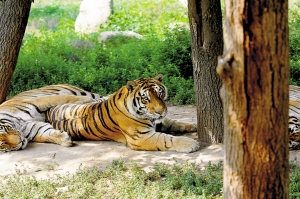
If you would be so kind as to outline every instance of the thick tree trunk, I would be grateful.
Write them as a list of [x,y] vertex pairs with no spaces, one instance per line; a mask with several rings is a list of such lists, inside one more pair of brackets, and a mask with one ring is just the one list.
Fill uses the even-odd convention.
[[6,0],[2,2],[2,6],[0,9],[0,86],[0,103],[4,101],[6,97],[8,89],[10,85],[11,79],[16,66],[19,52],[22,42],[28,20],[31,4],[31,0]]
[[197,128],[199,140],[203,142],[212,143],[219,143],[223,141],[223,111],[222,104],[219,92],[221,85],[221,80],[216,72],[217,62],[217,57],[222,54],[223,46],[222,19],[220,0],[188,0],[188,8],[191,34],[192,52],[195,88],[196,93],[197,115]]
[[225,129],[224,140],[225,147],[224,178],[224,196],[231,199],[240,198],[288,198],[289,168],[288,155],[288,106],[289,78],[288,74],[289,66],[288,19],[288,0],[261,1],[251,0],[225,0],[226,11],[225,16],[225,26],[224,37],[225,45],[223,57],[219,59],[217,70],[223,81],[221,92],[224,110],[224,125]]

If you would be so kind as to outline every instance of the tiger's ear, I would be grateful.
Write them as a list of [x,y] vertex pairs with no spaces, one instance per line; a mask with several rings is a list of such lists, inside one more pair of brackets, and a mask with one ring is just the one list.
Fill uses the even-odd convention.
[[154,78],[155,79],[161,82],[162,82],[162,81],[164,77],[165,76],[161,73],[157,74]]
[[126,86],[129,92],[131,92],[136,88],[137,84],[135,81],[131,80],[129,81],[128,81]]

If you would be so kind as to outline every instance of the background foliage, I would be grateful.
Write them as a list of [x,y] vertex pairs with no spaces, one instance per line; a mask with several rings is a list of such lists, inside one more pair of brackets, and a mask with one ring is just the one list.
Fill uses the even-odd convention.
[[190,34],[188,30],[181,27],[169,28],[170,24],[181,22],[188,26],[187,10],[176,1],[164,0],[128,1],[120,0],[114,2],[114,13],[107,24],[101,26],[101,31],[112,30],[131,30],[143,35],[143,39],[130,39],[123,37],[115,37],[101,44],[97,40],[99,33],[95,33],[87,35],[81,35],[74,32],[74,24],[79,11],[80,2],[63,3],[56,1],[46,5],[37,4],[31,9],[28,27],[24,38],[17,65],[10,88],[10,97],[20,92],[52,84],[71,84],[90,91],[104,95],[109,94],[117,90],[129,80],[145,77],[153,77],[158,73],[162,73],[166,76],[163,82],[167,87],[169,100],[179,104],[194,103],[195,99],[194,92],[194,86],[192,78],[192,65],[190,49]]
[[[135,0],[114,0],[114,12],[107,24],[101,25],[101,32],[85,35],[81,35],[74,32],[74,24],[79,11],[81,0],[66,0],[62,1],[52,0],[34,2],[30,15],[29,22],[10,89],[9,97],[23,91],[53,84],[71,84],[82,88],[86,90],[104,95],[114,92],[130,80],[143,77],[152,77],[161,72],[166,76],[163,83],[168,87],[169,101],[178,104],[195,103],[194,86],[192,78],[192,68],[190,36],[189,30],[184,27],[177,27],[173,25],[179,23],[188,25],[187,9],[176,0],[147,0],[143,1]],[[300,5],[291,1],[289,11],[290,41],[290,84],[300,85]],[[121,37],[111,39],[103,44],[98,42],[97,38],[100,33],[109,30],[131,30],[143,35],[143,39],[128,39]],[[223,0],[221,1],[223,12],[224,8]]]
[[296,85],[300,86],[300,3],[296,3],[292,5],[294,6],[290,6],[289,13],[289,24],[290,38],[289,36],[290,44],[290,84]]

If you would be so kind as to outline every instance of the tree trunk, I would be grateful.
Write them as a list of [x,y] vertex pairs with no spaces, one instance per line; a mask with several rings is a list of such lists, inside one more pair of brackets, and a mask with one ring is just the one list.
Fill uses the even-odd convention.
[[208,143],[219,143],[223,141],[223,111],[222,104],[219,92],[221,85],[221,81],[216,71],[217,63],[217,57],[222,54],[223,46],[222,19],[221,7],[220,0],[188,0],[189,23],[190,23],[193,67],[194,74],[193,72],[195,86],[197,110],[197,129],[199,140]]
[[28,20],[31,4],[31,0],[7,0],[2,2],[2,6],[0,9],[0,86],[0,103],[4,101],[6,97],[9,88],[13,73],[15,69],[17,62],[19,52],[22,42]]
[[288,12],[288,0],[261,1],[251,0],[225,0],[225,26],[224,37],[225,45],[223,57],[219,59],[217,70],[223,81],[221,92],[224,110],[224,123],[225,131],[224,138],[225,151],[224,174],[224,198],[288,198],[289,185],[288,138],[288,111],[289,73]]

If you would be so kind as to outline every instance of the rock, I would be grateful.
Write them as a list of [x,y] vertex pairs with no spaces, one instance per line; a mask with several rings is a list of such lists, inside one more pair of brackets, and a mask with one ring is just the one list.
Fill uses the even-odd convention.
[[75,22],[75,31],[78,32],[87,33],[98,32],[100,29],[100,24],[103,24],[107,22],[109,17],[113,11],[113,0],[83,0],[80,7],[80,12]]
[[120,35],[131,37],[135,37],[141,39],[142,37],[143,36],[139,34],[132,31],[105,31],[103,32],[99,35],[98,40],[99,42],[103,42],[110,38]]

